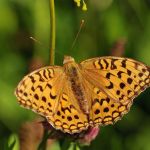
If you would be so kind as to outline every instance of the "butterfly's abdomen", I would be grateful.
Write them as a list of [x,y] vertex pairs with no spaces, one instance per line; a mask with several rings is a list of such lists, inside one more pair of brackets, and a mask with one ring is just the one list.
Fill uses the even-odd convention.
[[70,83],[71,89],[74,95],[77,100],[81,110],[82,110],[83,113],[88,114],[89,114],[88,102],[84,92],[84,87],[83,89],[81,74],[79,73],[79,69],[77,65],[73,63],[71,63],[67,65],[66,73],[69,79]]

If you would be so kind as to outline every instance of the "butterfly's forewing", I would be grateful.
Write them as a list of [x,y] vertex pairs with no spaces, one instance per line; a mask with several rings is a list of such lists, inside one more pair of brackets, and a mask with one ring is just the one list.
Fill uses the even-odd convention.
[[142,63],[139,62],[131,59],[126,58],[114,57],[101,57],[99,58],[95,58],[91,59],[81,62],[82,69],[82,73],[85,79],[92,85],[88,86],[91,87],[93,92],[91,96],[92,102],[91,101],[92,106],[91,107],[90,118],[94,125],[103,124],[111,124],[116,121],[120,119],[122,115],[128,112],[132,103],[133,99],[138,95],[145,89],[150,86],[150,68]]
[[[35,71],[31,73],[24,77],[18,85],[16,89],[15,93],[21,106],[26,107],[24,108],[29,108],[38,113],[44,116],[50,115],[54,115],[53,114],[57,108],[59,96],[59,95],[61,91],[56,89],[61,89],[62,83],[64,76],[64,72],[62,67],[58,67],[57,66],[53,67],[45,67]],[[61,79],[60,77],[61,75]]]

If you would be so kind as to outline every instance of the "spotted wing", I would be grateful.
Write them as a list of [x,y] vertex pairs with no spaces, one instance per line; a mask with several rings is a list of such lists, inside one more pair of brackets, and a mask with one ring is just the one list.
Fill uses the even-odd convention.
[[111,124],[116,121],[120,119],[123,115],[129,111],[131,104],[132,106],[133,99],[137,96],[144,90],[148,87],[150,86],[150,68],[142,63],[134,60],[132,59],[116,57],[101,57],[99,58],[95,58],[84,61],[80,63],[82,69],[82,73],[85,79],[85,82],[87,86],[91,92],[91,100],[90,123],[94,125],[98,125],[100,124],[104,125]]
[[26,108],[31,109],[39,114],[43,115],[44,116],[49,116],[54,114],[58,104],[59,95],[61,91],[63,78],[64,78],[64,72],[62,67],[53,66],[51,67],[46,67],[36,70],[24,77],[18,85],[16,89],[15,94],[17,98],[20,105]]

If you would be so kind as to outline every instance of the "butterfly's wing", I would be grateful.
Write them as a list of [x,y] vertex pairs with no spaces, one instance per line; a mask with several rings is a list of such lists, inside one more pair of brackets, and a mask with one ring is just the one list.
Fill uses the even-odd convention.
[[74,133],[79,132],[86,129],[88,126],[87,119],[85,115],[81,112],[76,99],[75,98],[71,90],[66,76],[62,67],[56,66],[48,66],[50,67],[45,67],[37,70],[29,74],[23,78],[23,79],[18,85],[16,89],[15,94],[17,97],[18,101],[20,105],[26,108],[32,109],[35,112],[47,118],[48,121],[54,128],[62,130],[64,132],[70,133]]
[[61,84],[64,77],[64,72],[62,67],[56,66],[50,66],[48,67],[44,67],[34,71],[31,73],[25,76],[18,85],[16,89],[15,94],[17,98],[20,105],[26,108],[32,109],[34,111],[44,116],[51,115],[55,112],[56,109],[58,104],[59,94],[61,91]]
[[80,131],[85,130],[87,129],[89,125],[88,123],[87,116],[81,111],[76,98],[74,96],[71,89],[70,88],[68,80],[64,80],[64,84],[65,83],[62,91],[60,95],[59,103],[57,111],[53,117],[49,116],[47,118],[48,121],[54,126],[58,129],[62,130],[64,132],[70,133],[70,134],[82,132]]
[[150,68],[142,63],[134,60],[132,59],[116,57],[101,57],[99,58],[95,58],[84,61],[80,63],[82,70],[82,74],[85,79],[84,83],[88,87],[92,94],[91,95],[91,100],[90,123],[94,125],[104,124],[103,125],[111,124],[115,122],[121,118],[123,114],[127,113],[129,110],[134,98],[138,95],[144,90],[148,87],[150,86]]

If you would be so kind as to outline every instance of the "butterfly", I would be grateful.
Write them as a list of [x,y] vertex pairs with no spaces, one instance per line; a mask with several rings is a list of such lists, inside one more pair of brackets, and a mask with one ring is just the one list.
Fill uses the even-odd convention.
[[16,96],[20,105],[33,111],[45,117],[47,120],[55,129],[60,130],[65,133],[73,134],[78,133],[91,127],[96,127],[102,125],[107,125],[112,124],[121,119],[124,114],[128,113],[133,102],[133,99],[139,95],[143,91],[150,86],[150,67],[142,63],[132,59],[126,58],[109,56],[101,57],[94,58],[85,60],[78,64],[71,56],[65,56],[64,58],[63,67],[59,66],[49,66],[41,68],[30,73],[23,78],[18,85],[15,91]]

